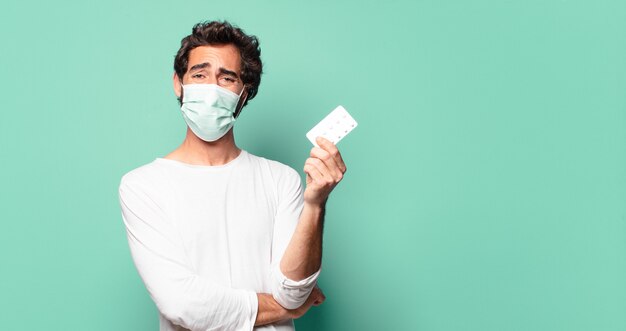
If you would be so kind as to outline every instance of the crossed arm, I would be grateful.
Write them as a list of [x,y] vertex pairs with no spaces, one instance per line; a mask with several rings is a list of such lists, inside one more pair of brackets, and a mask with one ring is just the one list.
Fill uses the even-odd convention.
[[[298,224],[289,244],[280,262],[280,270],[289,279],[299,281],[311,276],[321,268],[323,228],[325,205],[329,195],[333,189],[341,180],[346,170],[346,166],[337,148],[329,141],[320,137],[316,140],[320,147],[313,147],[303,169],[306,174],[306,188],[304,194],[304,206]],[[291,310],[286,309],[278,303],[274,297],[266,294],[258,294],[258,311],[255,325],[269,324],[287,318],[297,318],[303,315],[313,305],[320,305],[326,299],[322,293],[316,286],[303,305]]]

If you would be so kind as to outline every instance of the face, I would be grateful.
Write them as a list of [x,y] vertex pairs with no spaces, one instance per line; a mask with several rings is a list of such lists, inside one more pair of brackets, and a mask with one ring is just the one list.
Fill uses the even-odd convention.
[[[240,74],[241,59],[238,49],[232,45],[220,45],[216,46],[200,46],[193,49],[189,54],[187,71],[182,78],[183,84],[216,84],[229,90],[237,94],[241,93],[244,87]],[[177,97],[181,96],[182,87],[177,75],[174,73],[174,87]]]

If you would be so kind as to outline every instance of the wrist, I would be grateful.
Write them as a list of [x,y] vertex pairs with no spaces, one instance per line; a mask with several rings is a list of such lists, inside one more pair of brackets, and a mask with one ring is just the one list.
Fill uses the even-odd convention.
[[284,308],[275,300],[271,294],[261,293],[257,293],[258,299],[258,310],[255,325],[256,326],[264,325],[291,318],[291,312]]
[[304,208],[308,210],[308,211],[312,213],[321,215],[324,214],[325,210],[326,200],[325,200],[321,202],[309,202],[305,201],[304,204]]

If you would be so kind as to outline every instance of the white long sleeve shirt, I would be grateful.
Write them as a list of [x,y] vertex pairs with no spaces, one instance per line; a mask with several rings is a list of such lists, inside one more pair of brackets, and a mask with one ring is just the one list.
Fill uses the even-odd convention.
[[[302,187],[298,173],[288,166],[241,151],[240,155],[225,165],[217,166],[192,165],[173,160],[161,158],[131,171],[122,177],[119,189],[120,203],[130,249],[136,268],[159,312],[160,331],[187,330],[253,330],[258,306],[256,293],[271,293],[280,304],[287,308],[296,308],[304,302],[314,287],[320,271],[301,281],[290,280],[282,274],[279,267],[280,261],[295,229],[303,206]],[[254,329],[259,330],[294,330],[293,322],[288,320]]]

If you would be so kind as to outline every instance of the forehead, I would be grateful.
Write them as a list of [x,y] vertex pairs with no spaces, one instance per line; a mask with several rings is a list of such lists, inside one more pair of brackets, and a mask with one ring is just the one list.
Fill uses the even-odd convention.
[[228,44],[226,45],[210,45],[195,47],[189,54],[187,71],[188,69],[197,64],[208,63],[215,69],[223,68],[240,73],[241,58],[238,50],[233,44]]

